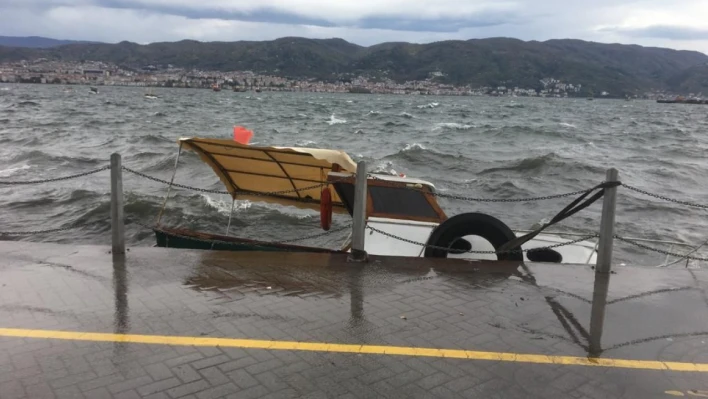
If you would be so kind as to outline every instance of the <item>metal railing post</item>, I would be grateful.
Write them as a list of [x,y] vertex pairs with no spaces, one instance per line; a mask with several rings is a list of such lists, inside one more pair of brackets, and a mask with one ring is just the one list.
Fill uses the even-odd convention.
[[[598,356],[602,351],[601,340],[603,331],[605,314],[607,299],[612,258],[615,218],[615,212],[617,192],[617,187],[605,188],[597,259],[595,270],[595,278],[593,290],[593,297],[591,310],[589,347],[591,355]],[[615,168],[607,169],[606,178],[606,182],[614,182],[618,181],[618,172]]]
[[357,165],[354,200],[353,219],[352,244],[350,260],[358,262],[367,262],[368,256],[365,250],[366,209],[367,203],[367,178],[366,165],[364,161],[360,161]]
[[117,153],[113,153],[110,158],[111,186],[111,215],[112,237],[112,254],[125,254],[124,214],[123,192],[122,181],[122,167],[121,156]]
[[[611,268],[612,255],[613,249],[613,242],[615,222],[615,212],[617,192],[617,187],[605,188],[600,228],[598,252],[596,267],[596,273],[609,273]],[[613,168],[607,170],[606,177],[606,182],[614,182],[618,181],[618,171]]]

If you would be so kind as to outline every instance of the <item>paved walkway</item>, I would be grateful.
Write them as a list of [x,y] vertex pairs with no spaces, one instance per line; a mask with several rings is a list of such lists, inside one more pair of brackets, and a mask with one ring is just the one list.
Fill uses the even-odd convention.
[[0,398],[287,398],[472,397],[495,398],[659,398],[708,396],[708,270],[662,270],[621,267],[610,278],[601,350],[588,358],[591,338],[589,324],[593,295],[594,272],[590,267],[536,264],[528,267],[501,263],[379,258],[364,266],[348,264],[343,257],[320,254],[232,253],[133,247],[125,260],[114,261],[106,247],[0,242]]

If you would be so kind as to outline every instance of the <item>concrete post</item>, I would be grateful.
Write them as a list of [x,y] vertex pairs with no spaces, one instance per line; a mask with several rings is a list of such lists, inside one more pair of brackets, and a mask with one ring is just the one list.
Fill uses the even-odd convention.
[[360,161],[357,165],[355,188],[353,216],[353,220],[352,243],[350,260],[358,262],[367,262],[368,256],[365,250],[366,209],[367,205],[367,178],[366,165],[364,161]]
[[[615,219],[615,211],[617,192],[617,187],[613,187],[605,189],[601,220],[598,253],[596,265],[596,273],[609,273],[611,268]],[[618,181],[618,171],[613,168],[607,170],[605,182],[614,182]]]
[[[600,231],[597,261],[595,269],[595,278],[591,311],[589,348],[591,356],[599,356],[602,351],[601,341],[604,325],[604,321],[609,284],[612,257],[615,217],[615,212],[617,192],[617,187],[613,187],[605,189]],[[613,168],[607,170],[606,177],[606,182],[613,182],[618,181],[618,171]]]
[[606,273],[599,273],[595,272],[595,277],[591,310],[589,350],[591,356],[599,356],[602,351],[601,341],[604,327],[604,319],[607,302],[607,298],[609,287],[610,274]]
[[125,254],[124,214],[122,176],[122,164],[120,154],[115,153],[110,156],[111,184],[111,215],[112,237],[112,254]]

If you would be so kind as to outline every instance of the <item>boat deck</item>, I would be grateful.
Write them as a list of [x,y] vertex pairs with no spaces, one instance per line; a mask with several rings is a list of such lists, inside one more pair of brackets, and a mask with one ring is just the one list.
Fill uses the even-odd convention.
[[708,396],[708,270],[617,267],[610,277],[601,350],[589,357],[590,344],[598,339],[589,332],[595,275],[590,266],[503,263],[411,258],[374,258],[366,265],[348,263],[342,254],[246,253],[132,247],[125,258],[113,258],[107,247],[7,242],[0,242],[0,398],[327,398],[433,397],[452,398],[653,398]]

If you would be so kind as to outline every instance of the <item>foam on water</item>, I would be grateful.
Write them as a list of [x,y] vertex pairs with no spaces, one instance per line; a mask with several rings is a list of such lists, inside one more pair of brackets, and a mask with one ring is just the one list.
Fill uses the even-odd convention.
[[32,166],[26,164],[18,167],[13,167],[1,170],[0,171],[0,176],[4,177],[11,176],[15,174],[19,171],[30,169],[31,167]]

